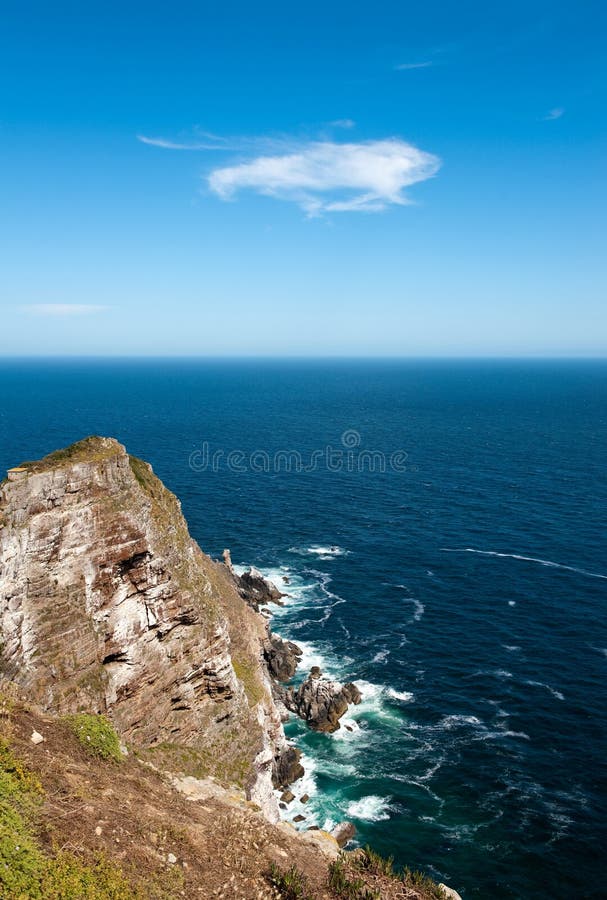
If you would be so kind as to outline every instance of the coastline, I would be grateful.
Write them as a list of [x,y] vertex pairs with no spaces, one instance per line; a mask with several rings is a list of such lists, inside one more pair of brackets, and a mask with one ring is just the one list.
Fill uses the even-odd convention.
[[[354,670],[355,660],[349,657],[341,662],[324,653],[310,640],[297,640],[297,629],[302,623],[301,615],[312,607],[317,612],[323,607],[310,601],[310,594],[321,590],[330,602],[318,621],[322,624],[335,606],[347,602],[327,589],[331,575],[312,570],[317,581],[305,582],[292,566],[254,568],[244,564],[233,564],[228,563],[237,579],[252,569],[283,595],[275,601],[270,599],[259,606],[259,613],[267,624],[269,633],[285,642],[294,642],[300,651],[295,672],[285,685],[296,689],[316,667],[331,684],[343,685],[345,667],[347,671],[346,683],[352,679],[362,695],[356,704],[350,704],[340,718],[338,727],[329,733],[321,734],[316,741],[317,751],[321,742],[328,753],[341,744],[346,758],[359,740],[379,736],[376,729],[366,728],[368,716],[389,718],[392,723],[398,720],[398,709],[413,700],[413,694],[407,691],[399,692],[390,687],[357,678]],[[288,802],[284,801],[285,787],[275,788],[274,796],[279,806],[281,819],[292,824],[300,831],[318,828],[330,833],[346,822],[350,827],[349,847],[360,845],[354,835],[357,823],[387,820],[391,814],[390,798],[369,794],[343,804],[341,809],[318,788],[317,779],[327,767],[345,783],[355,784],[358,773],[354,764],[345,760],[329,762],[322,752],[312,753],[302,750],[300,744],[309,730],[304,717],[299,716],[295,710],[285,710],[280,698],[285,686],[273,678],[274,700],[283,710],[283,725],[286,729],[286,740],[297,748],[304,773],[289,784],[286,791]],[[309,554],[326,562],[338,556],[349,555],[343,548],[332,548],[333,553],[323,552],[326,548],[313,547]],[[294,626],[280,620],[294,614],[300,618]],[[292,550],[302,556],[304,551]]]

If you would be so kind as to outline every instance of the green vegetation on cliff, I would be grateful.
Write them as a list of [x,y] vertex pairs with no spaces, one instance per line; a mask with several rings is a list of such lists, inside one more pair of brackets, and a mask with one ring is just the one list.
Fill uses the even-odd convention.
[[146,893],[130,885],[119,867],[109,863],[101,856],[91,865],[86,865],[70,853],[59,851],[52,856],[44,854],[39,846],[36,830],[36,815],[44,796],[40,780],[15,755],[4,738],[0,740],[0,896],[6,900],[78,900],[85,897],[89,900],[144,900]]
[[81,713],[66,717],[66,722],[74,733],[85,750],[90,754],[106,760],[121,761],[122,757],[119,738],[112,725],[106,716]]
[[56,450],[39,460],[22,462],[19,467],[25,468],[31,473],[39,473],[66,465],[80,462],[93,463],[102,461],[116,455],[119,448],[116,442],[110,439],[96,436],[89,436],[67,447]]

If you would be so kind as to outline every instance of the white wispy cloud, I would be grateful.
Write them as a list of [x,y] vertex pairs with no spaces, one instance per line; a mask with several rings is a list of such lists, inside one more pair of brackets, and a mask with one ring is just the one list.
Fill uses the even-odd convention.
[[240,190],[249,189],[266,196],[296,203],[310,215],[318,215],[325,212],[360,211],[380,211],[393,204],[403,205],[409,202],[404,193],[404,188],[432,177],[440,166],[439,158],[397,138],[353,143],[338,143],[330,141],[310,141],[279,155],[261,155],[235,165],[216,168],[208,177],[209,188],[222,199],[229,200]]
[[558,119],[562,117],[565,113],[565,109],[561,107],[557,107],[550,110],[543,118],[544,121],[550,121]]
[[105,311],[110,308],[108,306],[84,304],[67,304],[47,303],[45,304],[34,304],[22,306],[21,310],[28,314],[38,316],[49,316],[53,317],[76,316],[93,314]]
[[[223,200],[231,200],[240,190],[250,190],[263,195],[295,203],[311,216],[329,212],[361,211],[376,212],[395,204],[402,205],[410,202],[404,192],[407,187],[432,177],[441,165],[438,157],[421,150],[399,138],[340,143],[325,135],[314,138],[276,135],[225,138],[197,130],[190,139],[180,140],[137,135],[142,143],[170,150],[210,150],[238,153],[240,157],[236,163],[216,167],[205,177],[209,189]],[[337,119],[328,124],[334,128],[349,129],[357,124],[351,119]]]
[[223,138],[206,132],[203,132],[196,135],[196,137],[190,140],[176,140],[166,139],[162,137],[152,137],[141,134],[137,136],[137,140],[144,144],[170,150],[226,150],[237,149],[234,144]]
[[435,64],[431,61],[421,61],[423,62],[404,63],[398,64],[393,67],[397,71],[404,71],[431,67]]

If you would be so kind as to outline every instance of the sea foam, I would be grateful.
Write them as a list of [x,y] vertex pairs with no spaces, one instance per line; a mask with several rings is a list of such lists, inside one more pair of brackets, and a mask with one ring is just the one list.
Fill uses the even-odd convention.
[[390,797],[385,798],[375,795],[370,795],[357,801],[353,801],[349,803],[346,809],[346,815],[354,819],[374,822],[390,819],[390,809],[389,805]]

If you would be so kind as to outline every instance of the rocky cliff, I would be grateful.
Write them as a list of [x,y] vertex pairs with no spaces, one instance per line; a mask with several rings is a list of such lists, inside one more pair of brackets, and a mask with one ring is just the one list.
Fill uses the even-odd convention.
[[229,568],[205,555],[189,535],[178,501],[155,476],[149,465],[133,457],[115,439],[89,438],[43,459],[11,470],[0,488],[0,675],[20,685],[29,698],[50,712],[100,711],[108,713],[125,740],[142,748],[153,748],[164,761],[176,756],[182,769],[188,764],[198,774],[213,774],[225,782],[242,784],[272,819],[279,815],[272,791],[272,771],[277,772],[287,748],[262,653],[268,630],[262,618],[242,599]]
[[[361,702],[357,686],[332,683],[315,668],[298,687],[290,685],[302,652],[270,631],[264,609],[285,596],[254,569],[238,576],[226,550],[223,563],[208,558],[191,538],[177,500],[154,475],[149,465],[131,456],[116,440],[95,437],[11,470],[0,486],[0,795],[0,894],[8,899],[57,897],[78,896],[109,896],[140,900],[153,896],[291,897],[294,877],[311,898],[354,896],[430,898],[457,895],[430,883],[426,891],[406,875],[395,877],[372,852],[336,861],[339,848],[352,837],[353,827],[343,822],[332,836],[313,828],[300,835],[280,819],[274,787],[284,788],[303,774],[297,749],[287,744],[281,721],[289,709],[318,731],[335,731],[349,704]],[[85,743],[101,731],[115,743],[108,762],[97,743]],[[137,753],[119,752],[119,737]]]

